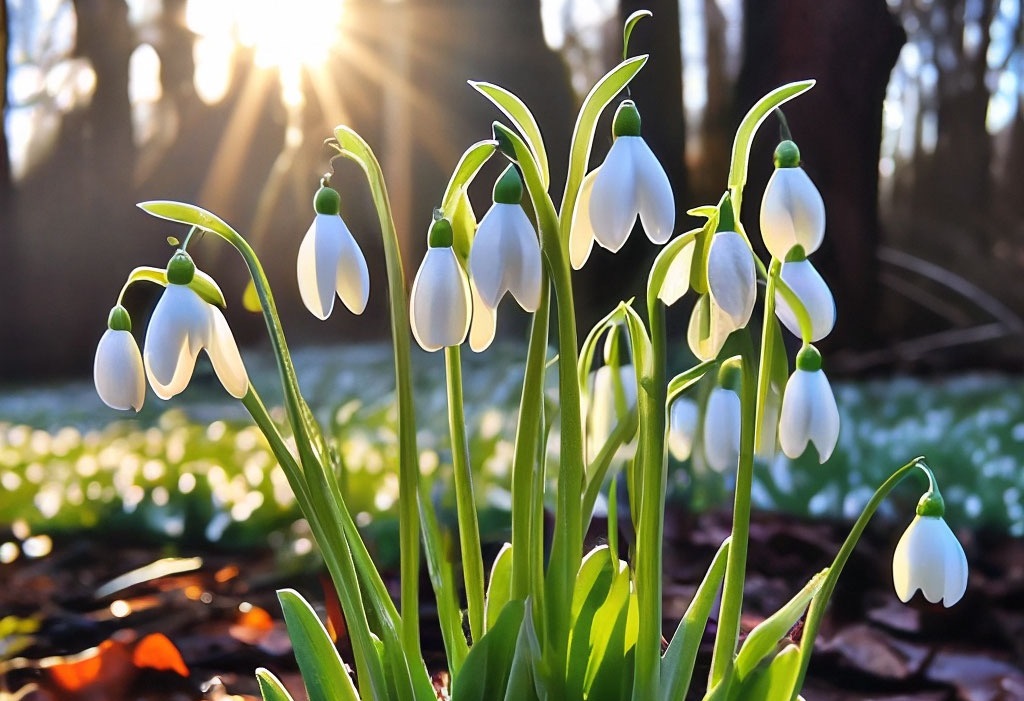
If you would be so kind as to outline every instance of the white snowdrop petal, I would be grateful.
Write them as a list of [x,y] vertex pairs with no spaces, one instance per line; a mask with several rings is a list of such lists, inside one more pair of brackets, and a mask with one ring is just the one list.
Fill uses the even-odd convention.
[[210,336],[206,344],[206,350],[216,374],[227,392],[235,398],[243,398],[248,390],[248,380],[245,368],[233,335],[221,310],[215,306],[209,305],[208,310],[210,317]]
[[336,271],[341,247],[340,234],[338,228],[342,220],[336,215],[317,214],[302,240],[297,258],[297,276],[301,297],[308,310],[322,321],[328,318],[333,309]]
[[709,466],[720,473],[737,467],[739,454],[741,409],[739,396],[734,391],[718,387],[710,393],[706,409],[704,428],[704,453]]
[[425,350],[434,351],[443,347],[460,345],[469,332],[471,296],[469,284],[452,248],[448,247],[429,248],[414,281],[411,297],[411,318],[413,334],[417,341]]
[[[590,425],[588,459],[593,460],[607,442],[619,421],[616,400],[615,375],[611,366],[606,365],[600,367],[590,375],[591,383],[590,401],[588,407],[588,417]],[[629,364],[619,365],[619,379],[624,405],[627,410],[636,406],[637,395],[635,368]]]
[[752,312],[756,295],[756,276],[753,255],[742,236],[735,232],[717,232],[712,239],[708,259],[708,283],[710,292],[715,302],[731,319],[736,328],[741,328],[746,325]]
[[784,454],[793,460],[803,454],[810,439],[810,431],[814,401],[814,396],[811,373],[797,369],[788,380],[784,393],[779,424],[779,441]]
[[493,341],[496,331],[496,311],[485,304],[479,294],[475,283],[471,278],[470,282],[472,298],[472,316],[469,335],[470,348],[475,352],[481,352],[487,349]]
[[818,191],[802,168],[776,168],[765,189],[760,214],[760,226],[765,245],[775,258],[783,260],[794,245],[801,244],[808,255],[819,248],[824,237],[825,219],[824,204]]
[[334,283],[338,295],[348,310],[355,314],[362,314],[367,305],[369,293],[369,276],[368,267],[364,256],[358,244],[346,226],[341,222],[340,250],[335,272]]
[[684,461],[690,457],[699,419],[699,408],[696,402],[685,397],[677,397],[670,407],[669,418],[668,449],[677,461]]
[[584,178],[573,215],[570,231],[570,261],[573,269],[580,270],[588,259],[593,247],[594,239],[594,232],[590,217],[590,205],[594,180],[600,168],[590,171]]
[[669,265],[664,282],[658,296],[663,303],[670,306],[680,299],[689,289],[693,255],[696,247],[694,240],[684,246],[673,258]]
[[176,395],[186,387],[191,377],[196,357],[209,333],[209,321],[204,307],[208,304],[187,286],[170,284],[165,289],[152,314],[145,338],[143,356],[147,376],[156,394],[163,399]]
[[808,397],[812,403],[809,408],[810,416],[810,424],[808,428],[808,435],[810,440],[815,446],[819,455],[819,463],[825,463],[831,456],[837,443],[840,429],[840,416],[834,394],[825,373],[819,370],[808,374],[812,376],[808,380]]
[[508,226],[508,210],[503,208],[513,206],[495,204],[486,212],[477,229],[469,255],[469,270],[481,298],[490,308],[495,309],[508,288],[505,275],[507,261],[503,233],[504,228]]
[[103,335],[98,343],[94,362],[94,381],[98,395],[105,404],[114,409],[123,410],[134,408],[137,412],[143,407],[145,393],[145,377],[142,358],[137,344],[131,332],[124,330],[114,330],[108,329]]
[[[827,284],[811,263],[807,260],[783,263],[780,273],[781,278],[801,300],[811,319],[812,335],[808,342],[817,342],[832,332],[836,319],[836,308],[834,298]],[[776,315],[793,335],[801,337],[799,322],[794,312],[781,293],[776,292]]]
[[941,600],[947,608],[958,602],[965,592],[968,573],[967,561],[962,547],[945,521],[940,517],[917,515],[903,534],[894,552],[893,565],[894,587],[901,600],[907,602],[919,588],[929,602],[936,603]]
[[674,197],[668,177],[660,162],[643,139],[638,139],[632,146],[637,182],[637,204],[642,225],[649,239],[655,244],[664,244],[672,234],[675,222],[675,206]]
[[719,354],[730,334],[737,329],[731,317],[723,312],[709,295],[703,295],[694,306],[688,327],[687,339],[691,351],[700,359],[704,361],[714,359]]
[[595,177],[590,199],[590,218],[596,242],[613,253],[622,247],[629,235],[638,214],[637,187],[631,141],[640,137],[619,136],[614,142],[603,164]]
[[505,243],[508,249],[508,262],[507,275],[508,289],[522,308],[529,313],[536,311],[540,303],[542,280],[542,263],[539,243],[537,235],[524,211],[517,205],[506,205],[514,208],[509,220]]

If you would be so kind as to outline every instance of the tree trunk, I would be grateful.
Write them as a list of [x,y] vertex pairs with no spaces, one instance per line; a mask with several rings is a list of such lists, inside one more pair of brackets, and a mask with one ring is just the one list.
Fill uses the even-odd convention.
[[[870,347],[876,334],[878,279],[876,250],[881,238],[878,204],[878,164],[882,127],[882,105],[889,77],[906,36],[883,0],[787,0],[783,2],[745,0],[745,56],[738,87],[738,115],[746,111],[759,97],[786,81],[816,78],[820,87],[786,106],[785,111],[804,160],[803,166],[820,190],[826,204],[827,228],[825,243],[812,260],[831,285],[837,299],[838,324],[826,344],[854,348]],[[771,154],[778,140],[770,123],[754,146],[744,220],[753,231],[762,190],[772,169]]]

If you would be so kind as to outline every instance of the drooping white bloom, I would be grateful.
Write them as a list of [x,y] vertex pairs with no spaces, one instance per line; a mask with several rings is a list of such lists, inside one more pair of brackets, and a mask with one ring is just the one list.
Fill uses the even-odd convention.
[[825,221],[825,208],[820,193],[800,165],[799,153],[792,141],[784,141],[777,147],[775,158],[777,166],[767,185],[763,196],[760,213],[760,226],[763,239],[768,250],[776,259],[783,260],[794,246],[801,245],[807,255],[818,249],[824,237]]
[[756,273],[752,252],[743,237],[734,231],[721,231],[715,233],[711,241],[708,257],[707,270],[708,287],[713,301],[729,318],[734,329],[745,327],[749,321],[756,298]]
[[352,313],[361,314],[366,307],[369,291],[369,275],[366,261],[360,248],[339,214],[337,193],[333,189],[322,187],[315,198],[316,214],[300,245],[297,260],[297,274],[300,294],[304,304],[314,316],[322,320],[328,318],[333,309],[335,293]]
[[779,425],[779,439],[783,452],[790,458],[799,457],[806,450],[808,443],[813,443],[818,452],[820,464],[826,462],[833,452],[838,440],[840,425],[840,417],[835,398],[827,378],[821,368],[821,357],[812,346],[806,346],[798,355],[797,368],[790,377],[784,392]]
[[945,521],[941,516],[917,515],[902,536],[895,549],[893,561],[893,580],[897,595],[906,604],[919,588],[929,602],[936,603],[941,600],[947,608],[958,602],[965,593],[968,577],[968,564],[963,548]]
[[[130,324],[127,329],[115,323],[108,323],[108,328],[104,333],[97,346],[94,363],[94,382],[98,395],[105,404],[114,409],[125,410],[132,408],[137,412],[141,410],[145,396],[145,376],[141,354],[137,343],[130,330]],[[115,307],[111,314],[112,322],[115,314],[121,307]],[[127,311],[122,317],[127,320]]]
[[540,302],[542,274],[541,254],[537,235],[524,211],[520,205],[495,202],[481,220],[470,252],[469,263],[470,272],[483,302],[492,309],[496,309],[505,292],[510,292],[522,308],[528,312],[535,312]]
[[416,341],[427,351],[436,351],[443,347],[460,345],[469,333],[472,298],[468,278],[450,244],[442,246],[429,246],[413,283],[410,305],[411,328]]
[[699,417],[699,408],[696,402],[685,397],[678,397],[672,403],[669,414],[668,448],[673,457],[679,461],[685,461],[690,457],[697,429]]
[[706,407],[704,423],[703,442],[704,453],[708,464],[712,469],[721,472],[736,468],[739,459],[741,414],[741,401],[736,391],[722,387],[716,387],[710,393]]
[[484,303],[474,281],[470,279],[472,306],[472,315],[469,334],[469,346],[475,352],[481,352],[487,349],[493,341],[496,334],[497,311],[489,307]]
[[[670,183],[664,169],[640,134],[640,119],[634,103],[628,100],[622,103],[616,113],[613,123],[614,142],[605,160],[594,176],[589,198],[589,219],[595,240],[603,247],[613,252],[618,251],[626,241],[638,216],[647,235],[652,242],[659,244],[665,243],[671,235],[675,221],[675,205]],[[579,207],[587,204],[581,200]]]
[[[186,284],[169,282],[154,310],[145,337],[143,357],[147,377],[155,393],[162,399],[168,399],[182,392],[190,381],[199,351],[206,350],[217,376],[228,393],[237,398],[243,397],[248,389],[248,377],[234,338],[223,314],[220,309],[204,300]],[[170,269],[174,264],[174,258],[168,269],[168,279],[174,279]]]
[[[637,390],[635,368],[630,364],[623,364],[618,367],[618,389],[614,369],[611,365],[603,365],[591,374],[591,389],[587,414],[589,426],[588,437],[588,459],[593,460],[607,442],[620,420],[619,410],[628,411],[635,407],[637,402]],[[635,441],[623,444],[630,458],[635,449]],[[621,392],[621,407],[617,405],[617,392]]]
[[[834,327],[836,319],[836,308],[834,298],[826,282],[809,261],[805,260],[785,262],[781,265],[780,277],[792,290],[802,302],[810,318],[812,330],[811,338],[803,340],[809,342],[816,342],[827,336]],[[777,316],[792,334],[798,337],[802,335],[799,323],[796,315],[781,293],[776,291],[775,300]]]

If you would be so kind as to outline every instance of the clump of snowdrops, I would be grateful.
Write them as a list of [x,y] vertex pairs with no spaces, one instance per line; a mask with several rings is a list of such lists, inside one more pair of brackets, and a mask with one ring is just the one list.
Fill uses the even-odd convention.
[[[317,539],[341,601],[354,658],[343,661],[311,606],[296,591],[281,590],[280,601],[310,699],[437,699],[420,651],[418,582],[423,554],[436,599],[455,701],[507,699],[683,699],[694,685],[707,689],[705,699],[798,699],[823,613],[848,556],[881,501],[904,477],[920,469],[929,480],[914,519],[896,548],[892,570],[896,592],[905,602],[920,588],[928,600],[953,605],[966,591],[965,553],[943,520],[943,503],[931,471],[919,457],[895,471],[870,500],[831,566],[814,575],[790,601],[739,641],[755,457],[781,451],[796,458],[812,445],[823,463],[836,447],[840,416],[815,343],[829,334],[836,320],[833,295],[810,261],[825,236],[825,207],[785,126],[760,208],[759,230],[771,260],[760,261],[740,217],[750,146],[761,123],[786,102],[811,89],[813,80],[786,84],[752,106],[735,136],[728,182],[720,201],[688,211],[704,223],[679,235],[672,188],[658,159],[643,139],[639,106],[625,98],[613,117],[613,144],[604,162],[592,167],[590,155],[598,119],[644,66],[647,56],[628,57],[629,36],[642,11],[625,23],[623,61],[599,80],[584,100],[573,132],[566,183],[556,208],[541,130],[524,102],[496,84],[471,82],[506,118],[462,154],[427,227],[427,252],[408,292],[382,171],[368,144],[348,126],[338,126],[329,145],[361,168],[368,180],[384,244],[398,411],[401,592],[396,606],[364,544],[339,483],[337,458],[301,394],[268,279],[247,239],[215,215],[190,204],[155,200],[139,205],[148,214],[192,227],[165,268],[136,268],[123,288],[144,280],[165,286],[139,351],[128,311],[117,301],[96,352],[95,379],[100,398],[116,409],[141,408],[147,382],[162,400],[187,388],[199,350],[205,350],[225,390],[240,400],[265,434]],[[532,315],[511,478],[511,537],[489,567],[483,562],[462,398],[461,347],[483,352],[494,337],[499,306],[506,293]],[[662,548],[668,450],[683,460],[696,448],[716,471],[735,471],[734,523],[666,647],[662,650]],[[197,268],[187,248],[196,232],[211,232],[235,248],[248,268],[269,332],[284,392],[287,427],[277,425],[251,383],[223,312],[224,296],[214,280]],[[297,251],[298,288],[308,310],[322,320],[332,315],[336,295],[352,314],[363,313],[372,286],[361,248],[341,217],[343,200],[326,175],[314,197],[315,217]],[[410,365],[412,339],[428,351],[444,351],[461,567],[455,567],[420,475]],[[578,342],[572,273],[586,264],[595,243],[613,253],[624,244],[637,220],[652,243],[661,247],[638,301],[622,302]],[[686,339],[699,364],[668,378],[665,308],[685,299],[694,304]],[[479,222],[467,188],[489,161],[508,161]],[[720,601],[710,676],[692,678],[698,648],[715,601]],[[585,553],[584,537],[599,501],[609,512],[607,542]],[[256,671],[266,701],[291,699],[284,686],[267,670]],[[619,559],[619,503],[631,507],[621,517],[637,534],[626,560]],[[803,344],[791,365],[783,335],[788,332]],[[557,401],[544,397],[547,374],[557,375]],[[699,404],[692,387],[702,379],[715,385]],[[554,509],[553,532],[545,534],[545,505]],[[759,332],[750,326],[760,296]]]

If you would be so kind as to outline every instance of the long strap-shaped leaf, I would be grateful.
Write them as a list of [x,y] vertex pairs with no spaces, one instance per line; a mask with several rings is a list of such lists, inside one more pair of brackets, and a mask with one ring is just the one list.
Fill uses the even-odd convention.
[[358,693],[328,633],[312,608],[297,591],[286,589],[278,592],[289,634],[308,694],[311,701],[359,701]]

